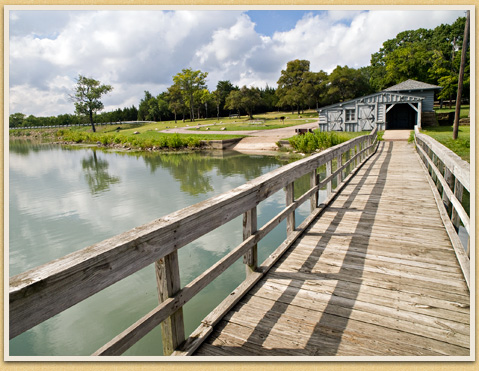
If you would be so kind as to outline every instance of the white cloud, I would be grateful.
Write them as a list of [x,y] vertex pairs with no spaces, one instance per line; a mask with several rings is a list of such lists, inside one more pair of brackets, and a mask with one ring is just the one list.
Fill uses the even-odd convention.
[[90,76],[113,86],[114,90],[104,101],[106,109],[137,105],[147,89],[155,96],[172,84],[172,76],[186,68],[200,69],[208,73],[209,90],[214,90],[219,80],[228,80],[237,85],[274,86],[287,62],[294,59],[309,59],[313,71],[324,70],[330,73],[338,64],[357,68],[369,64],[371,54],[378,51],[384,41],[407,29],[432,28],[442,23],[451,23],[463,15],[463,11],[345,11],[339,10],[316,15],[306,12],[293,29],[286,32],[276,32],[270,37],[258,34],[249,16],[241,11],[110,11],[11,11],[10,16],[10,111],[40,116],[74,112],[73,104],[68,101],[68,94],[73,88],[78,74]]

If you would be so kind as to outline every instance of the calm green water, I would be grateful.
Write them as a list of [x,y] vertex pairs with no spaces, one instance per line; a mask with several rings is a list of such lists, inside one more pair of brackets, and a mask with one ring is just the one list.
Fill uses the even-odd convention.
[[[90,148],[74,149],[51,145],[40,145],[10,141],[9,190],[9,276],[15,275],[138,226],[175,211],[229,190],[287,163],[289,160],[268,156],[246,155],[233,152],[166,154],[132,154],[104,152]],[[8,353],[12,356],[88,356],[155,307],[158,303],[154,269],[151,265],[30,330],[10,341]],[[240,243],[242,238],[242,221],[241,216],[179,250],[182,286],[187,284]],[[244,279],[244,268],[242,258],[184,307],[185,324],[187,336],[197,327],[200,321]],[[132,356],[162,355],[161,334],[157,328],[124,354]],[[258,206],[258,223],[261,227],[284,207],[284,192],[280,191]],[[262,262],[286,237],[284,222],[259,245],[259,258]],[[305,203],[297,213],[297,224],[308,214],[309,203]],[[295,184],[298,192],[307,190],[309,180],[305,178]]]

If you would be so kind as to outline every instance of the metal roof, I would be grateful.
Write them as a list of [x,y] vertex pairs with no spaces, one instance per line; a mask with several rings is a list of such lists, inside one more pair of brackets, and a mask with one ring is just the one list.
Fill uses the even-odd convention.
[[410,79],[390,87],[384,90],[385,91],[399,91],[420,90],[431,90],[429,89],[437,90],[442,89],[442,87],[422,82]]

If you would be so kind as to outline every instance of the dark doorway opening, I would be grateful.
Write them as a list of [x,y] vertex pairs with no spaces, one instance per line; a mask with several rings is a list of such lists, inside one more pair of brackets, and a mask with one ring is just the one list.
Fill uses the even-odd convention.
[[414,127],[417,122],[417,112],[408,104],[397,104],[386,114],[386,130],[391,130],[406,129],[410,130],[415,128]]

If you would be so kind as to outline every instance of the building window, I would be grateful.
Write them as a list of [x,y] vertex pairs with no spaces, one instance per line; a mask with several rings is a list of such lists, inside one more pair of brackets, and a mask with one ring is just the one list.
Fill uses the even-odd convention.
[[346,122],[356,121],[355,120],[355,109],[346,109],[345,112],[345,118]]

